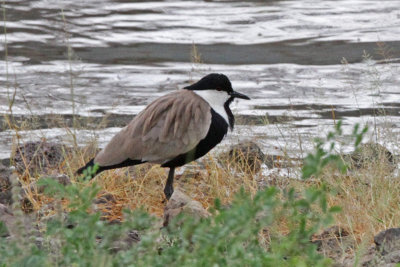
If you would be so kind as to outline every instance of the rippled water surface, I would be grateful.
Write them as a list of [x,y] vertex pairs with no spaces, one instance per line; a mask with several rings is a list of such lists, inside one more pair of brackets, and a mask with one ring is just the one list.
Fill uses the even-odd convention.
[[[288,153],[294,157],[301,157],[310,147],[313,137],[322,136],[329,130],[337,119],[343,119],[345,132],[349,133],[353,124],[359,122],[372,124],[370,137],[384,137],[390,147],[398,147],[400,119],[400,1],[341,0],[285,1],[128,1],[118,0],[60,1],[32,0],[28,1],[5,1],[2,23],[7,32],[1,36],[0,55],[0,114],[9,114],[12,101],[12,112],[18,122],[30,119],[30,130],[25,130],[23,124],[19,133],[24,140],[46,137],[51,140],[61,140],[66,143],[71,142],[71,136],[66,129],[71,127],[72,113],[88,124],[87,129],[77,130],[78,140],[82,145],[92,137],[99,137],[100,147],[133,116],[152,100],[170,91],[178,89],[210,72],[221,72],[229,76],[235,89],[250,96],[253,100],[235,102],[234,108],[239,125],[227,141],[235,142],[239,139],[257,139],[266,153],[277,154]],[[0,158],[8,158],[15,133],[3,124],[0,133]],[[193,45],[201,62],[194,62]]]

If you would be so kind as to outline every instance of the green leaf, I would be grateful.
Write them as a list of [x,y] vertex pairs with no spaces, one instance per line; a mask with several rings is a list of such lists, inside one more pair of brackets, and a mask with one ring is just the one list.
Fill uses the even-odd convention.
[[0,237],[1,237],[7,234],[8,232],[8,230],[4,222],[0,221]]
[[332,213],[338,213],[342,211],[342,208],[339,206],[333,206],[329,208],[329,212]]

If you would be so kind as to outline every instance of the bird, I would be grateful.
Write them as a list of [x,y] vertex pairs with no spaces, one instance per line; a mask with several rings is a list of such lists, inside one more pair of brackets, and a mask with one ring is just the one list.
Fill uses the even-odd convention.
[[84,166],[77,170],[77,174],[81,174],[97,163],[98,169],[91,175],[91,179],[102,171],[145,163],[157,163],[169,168],[168,176],[164,190],[165,197],[169,200],[174,192],[173,185],[175,167],[182,166],[203,156],[220,143],[227,134],[229,129],[233,131],[235,120],[234,116],[229,106],[235,98],[250,100],[248,96],[233,90],[231,82],[226,75],[218,73],[212,73],[205,76],[198,81],[179,90],[167,94],[156,99],[152,102],[115,135],[104,148]]

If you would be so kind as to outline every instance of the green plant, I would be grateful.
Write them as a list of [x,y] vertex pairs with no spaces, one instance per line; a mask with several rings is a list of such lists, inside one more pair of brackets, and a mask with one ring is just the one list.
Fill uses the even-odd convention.
[[[292,188],[282,191],[274,187],[269,187],[256,193],[254,197],[242,189],[235,197],[229,208],[223,207],[217,198],[209,218],[198,219],[182,214],[178,216],[166,227],[159,231],[157,220],[141,210],[125,211],[124,221],[116,225],[101,220],[101,214],[93,209],[93,201],[99,191],[99,187],[94,183],[88,183],[84,180],[65,186],[51,179],[39,180],[39,186],[45,186],[45,193],[54,198],[57,214],[45,222],[41,230],[42,241],[38,247],[31,241],[23,244],[15,241],[0,242],[0,266],[168,266],[172,265],[181,266],[329,266],[332,261],[317,253],[316,246],[311,241],[312,235],[322,228],[333,222],[333,215],[341,210],[338,206],[329,207],[327,197],[329,193],[325,185],[313,186],[299,192]],[[305,178],[318,175],[322,168],[332,162],[341,167],[346,168],[334,154],[335,138],[341,134],[341,123],[338,123],[334,132],[328,134],[327,139],[317,141],[316,150],[307,156],[302,171]],[[131,229],[139,230],[141,234],[141,241],[131,246],[120,247],[115,243]],[[361,130],[356,126],[353,132],[356,147],[359,144],[366,129]],[[85,174],[89,178],[96,167]],[[0,225],[1,232],[5,232],[4,225]],[[329,143],[328,150],[323,149]],[[63,202],[65,209],[61,208]]]
[[[285,266],[307,266],[311,264],[324,267],[329,261],[315,252],[315,247],[309,242],[308,235],[311,231],[294,231],[288,235],[272,238],[268,250],[260,234],[265,227],[273,226],[279,216],[298,213],[290,219],[293,230],[309,218],[320,218],[311,209],[304,212],[298,212],[310,199],[299,200],[289,197],[283,202],[278,199],[279,191],[272,187],[259,192],[252,198],[242,190],[236,197],[230,208],[223,208],[217,200],[211,217],[199,221],[189,216],[180,216],[167,228],[160,232],[155,230],[152,217],[142,211],[126,212],[124,223],[113,225],[101,221],[99,213],[89,212],[92,200],[99,189],[94,184],[81,189],[78,185],[62,186],[51,180],[44,180],[40,183],[47,186],[47,192],[70,201],[67,208],[71,209],[66,220],[60,216],[47,222],[44,232],[44,241],[40,249],[31,244],[30,249],[23,253],[21,249],[26,249],[15,244],[15,253],[3,253],[4,250],[10,252],[10,247],[2,247],[2,258],[0,262],[6,266],[72,266],[167,266],[172,264],[182,266],[206,266],[210,265],[227,266],[270,266],[274,265]],[[123,235],[129,229],[137,229],[142,231],[141,241],[128,250],[115,252],[113,246],[116,237]],[[289,214],[284,210],[290,207]]]
[[[320,175],[323,169],[329,164],[335,164],[338,169],[342,172],[346,172],[347,167],[340,154],[336,153],[335,149],[337,144],[336,139],[339,136],[343,135],[342,128],[342,121],[338,121],[335,126],[334,131],[328,132],[326,139],[317,138],[315,141],[316,145],[314,153],[311,153],[306,156],[302,170],[302,178],[305,179],[309,178],[314,175],[315,176]],[[361,131],[359,124],[356,124],[353,129],[352,136],[354,140],[354,147],[356,150],[361,142],[363,137],[368,130],[368,128],[366,125]],[[328,149],[323,148],[328,144]]]

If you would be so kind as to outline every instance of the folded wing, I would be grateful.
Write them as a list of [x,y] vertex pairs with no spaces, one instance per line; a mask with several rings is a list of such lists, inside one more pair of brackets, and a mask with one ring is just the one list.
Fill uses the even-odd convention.
[[108,144],[93,160],[101,166],[109,166],[118,164],[128,159],[160,163],[166,162],[193,149],[200,141],[206,137],[211,123],[211,114],[209,104],[199,96],[188,90],[179,90],[159,98],[150,104],[140,113],[125,127],[120,132],[116,134]]

